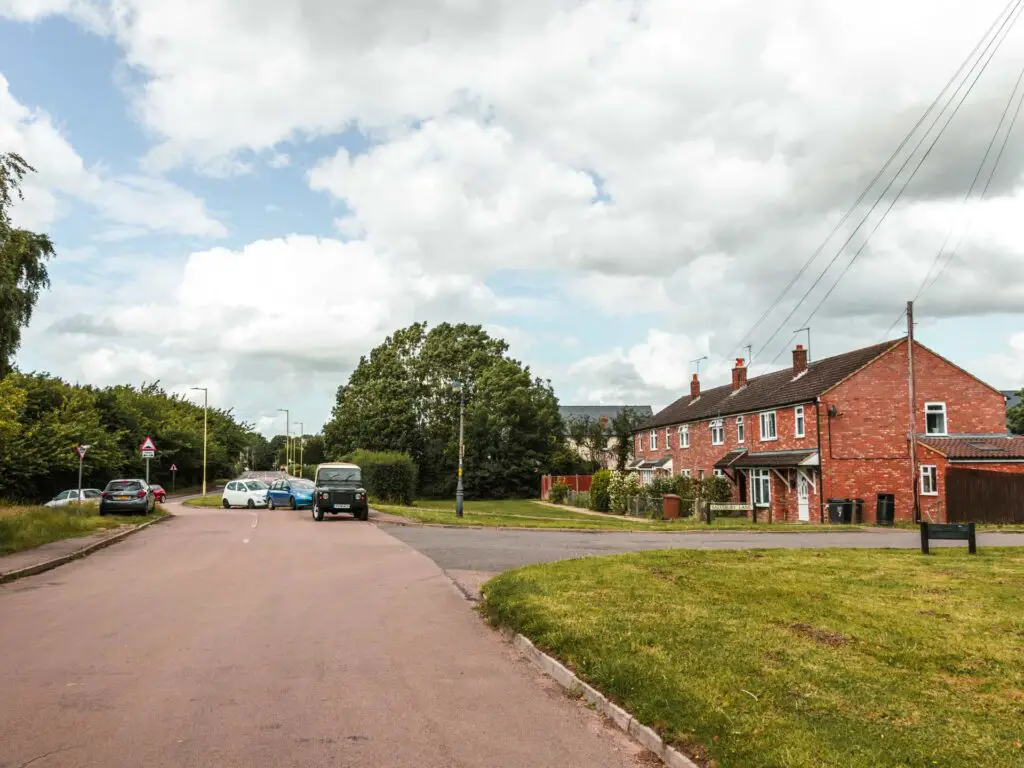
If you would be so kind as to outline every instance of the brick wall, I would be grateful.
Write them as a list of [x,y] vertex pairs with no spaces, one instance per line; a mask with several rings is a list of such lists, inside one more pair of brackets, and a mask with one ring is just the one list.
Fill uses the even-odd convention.
[[[824,487],[825,498],[865,498],[865,521],[875,522],[877,493],[893,493],[896,497],[896,520],[913,520],[912,490],[907,436],[909,429],[907,367],[907,344],[901,344],[823,396],[821,416]],[[947,431],[951,433],[1005,433],[1005,407],[1002,395],[955,366],[918,345],[915,349],[916,415],[918,433],[925,432],[925,402],[946,402]],[[919,446],[918,463],[936,464],[939,477],[939,496],[920,496],[921,510],[926,519],[944,519],[943,505],[945,460],[932,450]],[[831,419],[827,416],[828,406],[835,406],[840,415]]]

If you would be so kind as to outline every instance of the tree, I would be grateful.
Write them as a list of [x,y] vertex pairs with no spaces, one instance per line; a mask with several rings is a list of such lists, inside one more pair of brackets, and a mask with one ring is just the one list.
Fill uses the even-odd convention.
[[1016,405],[1007,411],[1008,427],[1013,434],[1024,435],[1024,388],[1018,394],[1020,399]]
[[634,435],[647,418],[640,412],[631,408],[624,408],[612,419],[612,432],[615,439],[616,468],[620,471],[624,470],[634,453]]
[[357,449],[410,453],[416,462],[420,495],[431,497],[452,497],[457,481],[459,397],[452,388],[453,379],[462,382],[464,391],[466,448],[464,481],[467,493],[481,498],[534,494],[540,474],[549,470],[555,454],[562,445],[562,425],[551,385],[532,376],[528,368],[507,356],[507,343],[492,337],[478,325],[442,324],[428,330],[423,322],[395,332],[362,359],[347,383],[339,387],[332,419],[323,429],[327,456],[335,460]]
[[55,254],[49,236],[11,227],[10,209],[14,196],[22,199],[21,182],[26,174],[35,170],[16,153],[0,154],[0,379],[11,372],[15,355],[20,345],[22,328],[27,326],[41,290],[50,284],[45,262]]
[[570,440],[576,446],[580,456],[591,465],[590,469],[591,473],[604,466],[605,460],[608,454],[609,434],[605,426],[598,420],[593,419],[588,416],[577,416],[569,420],[566,426]]

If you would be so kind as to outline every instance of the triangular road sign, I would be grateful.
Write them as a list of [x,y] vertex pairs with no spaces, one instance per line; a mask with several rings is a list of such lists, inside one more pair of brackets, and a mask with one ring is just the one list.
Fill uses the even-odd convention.
[[176,465],[177,464],[172,464],[170,468],[171,473],[179,471]]
[[146,452],[147,451],[156,451],[157,448],[154,442],[150,436],[147,436],[143,442],[140,447],[140,451]]
[[84,459],[85,454],[90,446],[88,445],[78,445],[75,450],[80,459]]

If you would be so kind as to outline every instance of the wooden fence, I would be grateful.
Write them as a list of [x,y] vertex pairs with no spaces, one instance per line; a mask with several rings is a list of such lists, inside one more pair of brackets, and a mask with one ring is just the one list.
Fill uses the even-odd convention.
[[946,472],[946,503],[949,523],[1024,523],[1024,474],[1019,474],[960,468],[949,468]]
[[554,476],[547,475],[541,477],[541,500],[547,500],[551,487],[555,484],[560,482],[566,485],[571,491],[578,492],[589,492],[594,478],[590,475]]

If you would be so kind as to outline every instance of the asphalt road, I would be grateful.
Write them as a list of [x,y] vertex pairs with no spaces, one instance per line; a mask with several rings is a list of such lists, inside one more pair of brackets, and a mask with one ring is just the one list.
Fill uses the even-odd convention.
[[314,524],[308,513],[189,510],[171,504],[178,517],[75,563],[0,587],[0,768],[230,767],[387,766],[391,768],[635,766],[640,749],[540,675],[477,617],[435,563],[373,525],[344,519]]
[[[676,548],[715,549],[800,548],[918,548],[920,544],[919,532],[910,530],[876,530],[857,532],[813,533],[754,533],[732,532],[702,533],[605,533],[534,531],[514,531],[490,529],[418,527],[381,524],[383,529],[429,557],[446,570],[491,573],[531,564],[588,556],[616,554],[634,551]],[[983,533],[978,536],[978,546],[1024,546],[1024,534]],[[933,541],[930,546],[965,546],[965,542]]]

